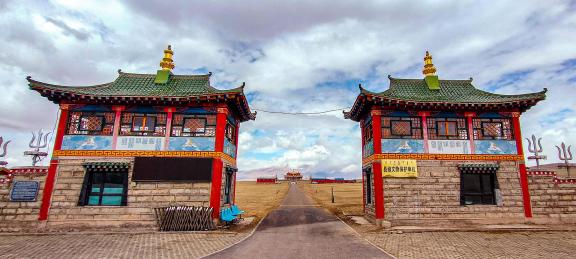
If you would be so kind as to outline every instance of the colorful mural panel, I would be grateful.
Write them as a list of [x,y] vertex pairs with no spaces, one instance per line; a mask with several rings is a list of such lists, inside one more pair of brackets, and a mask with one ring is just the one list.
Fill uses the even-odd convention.
[[215,137],[170,137],[168,150],[173,151],[215,151]]
[[112,144],[113,136],[100,136],[78,135],[64,135],[62,143],[62,150],[112,150]]
[[232,143],[226,138],[225,137],[224,144],[224,153],[228,154],[229,155],[234,158],[236,157],[236,146]]
[[475,154],[517,154],[517,149],[515,141],[501,140],[475,140]]
[[122,136],[118,138],[116,150],[150,150],[159,151],[164,149],[164,137],[155,137],[133,136]]
[[429,153],[438,154],[470,154],[470,140],[429,140]]
[[424,153],[424,144],[423,140],[409,139],[382,139],[381,144],[382,142],[382,153]]

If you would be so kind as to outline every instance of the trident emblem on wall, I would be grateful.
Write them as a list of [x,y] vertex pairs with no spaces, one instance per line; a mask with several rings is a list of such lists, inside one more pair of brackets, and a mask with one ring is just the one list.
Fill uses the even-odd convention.
[[[29,144],[29,147],[35,149],[32,151],[25,151],[23,155],[27,155],[32,156],[32,166],[36,166],[36,164],[49,154],[45,153],[47,152],[41,152],[40,149],[43,148],[47,147],[48,143],[47,139],[50,134],[50,132],[46,134],[43,133],[41,129],[40,129],[37,134],[37,135],[32,132],[32,138]],[[36,143],[33,142],[36,140]]]
[[571,151],[571,145],[567,146],[569,147],[567,149],[566,146],[564,142],[562,142],[561,147],[557,146],[556,147],[558,150],[558,155],[559,159],[564,161],[568,175],[569,178],[570,176],[570,165],[568,161],[573,159],[573,157]]
[[[7,141],[4,143],[4,141],[3,137],[0,137],[0,146],[2,149],[2,153],[0,154],[0,158],[2,158],[6,156],[7,152],[7,145],[12,141]],[[6,161],[0,161],[0,166],[4,166],[8,164],[8,162]],[[3,142],[4,144],[3,146],[2,147]]]
[[539,160],[545,160],[547,157],[543,155],[539,155],[543,150],[541,143],[541,138],[536,139],[535,135],[531,135],[532,142],[530,139],[526,138],[527,141],[528,139],[528,149],[530,153],[534,153],[534,155],[533,156],[529,156],[528,159],[535,160],[536,160],[536,165],[538,169],[539,167]]

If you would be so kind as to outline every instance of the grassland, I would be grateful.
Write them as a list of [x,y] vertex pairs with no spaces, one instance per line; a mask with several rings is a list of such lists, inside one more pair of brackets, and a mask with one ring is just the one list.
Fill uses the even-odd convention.
[[257,222],[265,216],[270,211],[278,206],[286,194],[289,187],[287,183],[271,184],[257,183],[253,181],[238,181],[236,189],[236,203],[242,210],[246,211],[245,217],[255,217],[254,222]]
[[[321,184],[299,183],[299,184],[314,200],[334,213],[338,215],[342,215],[346,216],[353,215],[363,215],[362,204],[362,184],[360,183],[325,184]],[[332,203],[332,187],[334,191],[334,203]]]

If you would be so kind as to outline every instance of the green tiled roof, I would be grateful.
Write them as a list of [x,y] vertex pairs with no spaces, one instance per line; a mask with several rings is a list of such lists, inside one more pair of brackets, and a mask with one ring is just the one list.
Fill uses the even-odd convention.
[[430,90],[424,79],[399,79],[390,77],[390,87],[386,91],[379,93],[374,93],[364,90],[362,92],[392,99],[402,100],[404,101],[427,102],[462,103],[499,103],[512,101],[531,100],[535,98],[544,98],[546,90],[540,92],[527,94],[513,95],[506,95],[490,93],[476,88],[472,85],[472,79],[466,80],[439,80],[440,86],[440,90]]
[[255,119],[256,113],[251,112],[243,90],[245,85],[229,90],[220,90],[210,86],[210,79],[211,73],[203,75],[177,75],[169,74],[168,82],[155,83],[156,74],[144,74],[124,73],[119,70],[119,75],[113,82],[91,86],[66,86],[50,84],[34,80],[27,76],[30,89],[38,92],[43,96],[56,103],[102,104],[113,105],[118,104],[122,105],[131,104],[184,106],[192,104],[197,105],[201,103],[227,103],[239,115],[242,121]]
[[78,95],[86,95],[104,97],[187,97],[211,94],[229,93],[234,92],[238,93],[243,91],[239,88],[228,90],[219,90],[211,86],[209,79],[211,74],[203,75],[171,75],[166,84],[155,84],[154,81],[157,75],[153,74],[140,74],[126,73],[119,71],[119,75],[114,82],[99,85],[83,87],[64,86],[49,84],[33,80],[29,78],[30,86],[33,90],[39,89],[50,90]]
[[511,95],[496,94],[488,92],[475,88],[472,84],[472,79],[466,80],[438,80],[439,85],[439,89],[431,89],[427,84],[425,79],[399,79],[389,76],[390,84],[389,89],[379,93],[369,91],[364,89],[360,86],[361,93],[358,96],[353,106],[349,112],[344,112],[344,117],[352,120],[359,121],[361,117],[375,105],[380,106],[389,107],[385,109],[408,110],[437,111],[448,110],[471,111],[525,111],[540,101],[545,99],[546,88],[542,91],[534,93]]

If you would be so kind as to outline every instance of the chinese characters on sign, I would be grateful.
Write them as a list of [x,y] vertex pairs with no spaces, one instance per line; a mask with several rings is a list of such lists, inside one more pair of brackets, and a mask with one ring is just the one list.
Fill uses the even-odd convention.
[[382,168],[382,177],[417,177],[418,175],[417,168],[417,164],[416,160],[394,160],[385,159],[381,160]]

